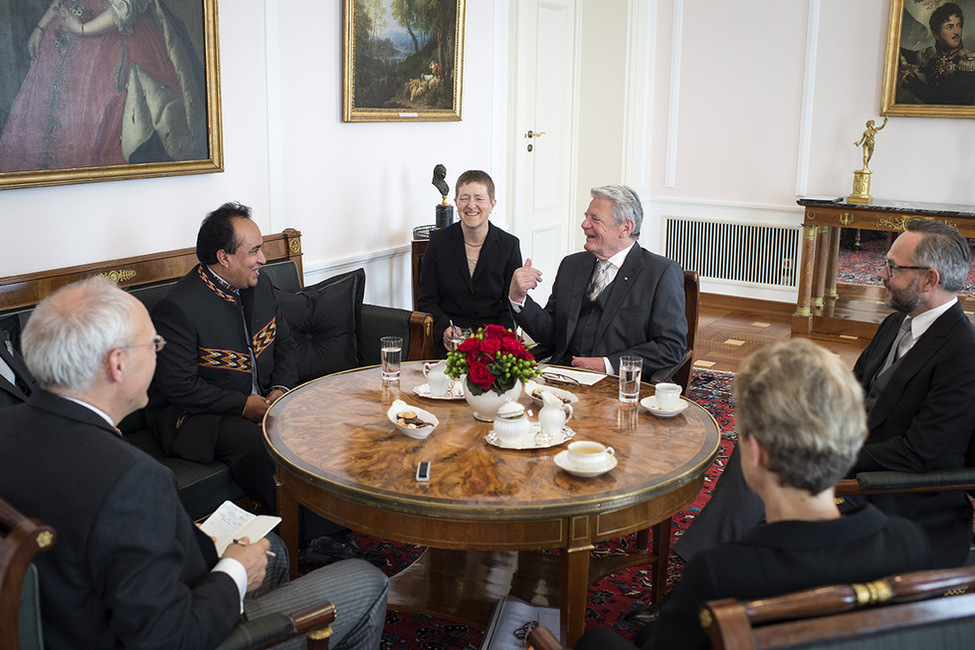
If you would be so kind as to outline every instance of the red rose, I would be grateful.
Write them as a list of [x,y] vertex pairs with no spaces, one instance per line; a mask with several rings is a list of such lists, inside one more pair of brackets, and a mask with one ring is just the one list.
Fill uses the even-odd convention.
[[479,341],[473,337],[469,337],[462,342],[457,348],[458,351],[466,354],[477,351]]
[[521,358],[525,350],[521,343],[518,341],[516,337],[505,337],[501,342],[500,347],[501,351],[506,354],[509,353],[513,355],[517,358]]
[[489,356],[493,360],[496,354],[502,347],[502,341],[497,338],[485,338],[480,343],[479,348],[482,354]]
[[494,381],[494,377],[488,369],[486,365],[481,363],[478,363],[470,366],[469,377],[470,381],[479,387],[484,390],[488,390]]
[[490,338],[493,339],[499,339],[503,337],[507,331],[504,327],[496,324],[490,324],[485,327],[484,334],[485,340]]

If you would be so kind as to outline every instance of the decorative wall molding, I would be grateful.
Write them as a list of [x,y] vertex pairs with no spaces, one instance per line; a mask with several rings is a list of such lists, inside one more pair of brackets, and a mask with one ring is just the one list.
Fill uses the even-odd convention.
[[684,0],[674,0],[673,9],[671,51],[670,81],[668,103],[667,136],[666,145],[664,186],[671,189],[676,187],[676,174],[678,139],[678,126],[679,108],[683,18]]
[[658,0],[628,0],[627,63],[624,95],[623,180],[643,196],[648,194],[647,190],[650,186],[650,162],[649,157],[652,146],[653,101],[655,89],[654,77],[655,61],[652,35],[656,25]]
[[803,78],[801,95],[799,128],[797,148],[796,183],[795,192],[797,196],[803,196],[807,194],[812,136],[812,125],[816,71],[816,63],[818,56],[818,37],[820,29],[821,0],[809,0]]

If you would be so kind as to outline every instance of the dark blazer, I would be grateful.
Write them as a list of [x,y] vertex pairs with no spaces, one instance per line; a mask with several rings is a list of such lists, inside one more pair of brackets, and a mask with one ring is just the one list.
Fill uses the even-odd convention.
[[508,297],[508,289],[513,272],[523,264],[518,238],[490,224],[472,277],[469,271],[462,227],[458,221],[449,227],[432,233],[422,264],[419,290],[418,309],[430,313],[434,318],[434,342],[438,356],[447,356],[443,342],[443,334],[452,319],[455,326],[474,329],[489,324],[499,324],[508,328],[514,328]]
[[[635,355],[644,358],[643,375],[647,380],[655,371],[672,368],[682,361],[686,348],[687,327],[683,283],[683,271],[676,262],[645,250],[637,243],[630,250],[609,289],[608,301],[596,330],[593,356],[608,357],[614,369],[618,368],[620,355]],[[528,297],[522,310],[515,314],[515,319],[540,346],[540,351],[551,352],[552,360],[560,360],[568,354],[579,355],[569,349],[596,260],[591,253],[584,251],[567,256],[560,264],[548,302],[544,309]]]
[[[294,387],[297,380],[297,352],[287,324],[274,298],[270,280],[262,274],[256,287],[232,293],[207,271],[197,266],[179,281],[151,312],[156,331],[167,340],[167,345],[158,355],[146,416],[151,429],[167,453],[178,448],[178,456],[205,463],[213,458],[219,420],[226,415],[241,416],[256,373],[259,391],[266,396],[273,386]],[[256,358],[256,371],[251,364],[251,348]],[[243,323],[246,318],[250,340],[245,334]]]
[[239,619],[239,595],[234,581],[226,574],[209,572],[218,559],[212,542],[193,525],[179,501],[171,473],[157,461],[123,440],[105,420],[86,407],[38,389],[26,404],[7,409],[0,421],[0,493],[22,512],[53,526],[59,538],[51,550],[36,556],[46,648],[212,648],[225,639]]
[[[975,329],[957,302],[933,323],[902,359],[868,414],[869,436],[859,455],[854,471],[881,470],[920,472],[963,467],[965,453],[975,427]],[[972,510],[970,502],[962,491],[940,493],[885,495],[871,498],[883,511],[914,520],[930,533],[936,552],[949,558],[945,564],[959,566],[965,561],[972,536]],[[884,360],[905,316],[897,313],[886,318],[854,367],[854,373],[867,391],[873,376]]]
[[0,339],[0,357],[11,369],[15,376],[16,382],[12,383],[0,375],[0,408],[20,404],[27,400],[28,395],[36,386],[35,380],[18,353],[9,353],[4,342]]
[[[705,601],[723,598],[752,599],[772,596],[821,585],[870,581],[895,573],[930,569],[935,565],[926,535],[913,523],[904,519],[889,517],[870,505],[864,507],[837,520],[809,522],[785,521],[758,527],[738,542],[726,544],[700,554],[685,567],[680,582],[663,606],[659,619],[650,628],[645,648],[710,648],[709,639],[699,623],[698,610]],[[592,645],[584,636],[575,646],[576,650],[599,648],[633,648],[625,642],[606,643],[603,635],[598,645]]]

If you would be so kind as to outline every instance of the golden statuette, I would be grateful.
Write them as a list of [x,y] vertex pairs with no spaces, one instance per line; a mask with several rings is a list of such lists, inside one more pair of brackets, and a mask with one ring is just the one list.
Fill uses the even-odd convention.
[[865,129],[859,140],[853,143],[856,147],[862,147],[863,168],[854,172],[853,193],[847,198],[848,202],[856,204],[869,204],[871,199],[869,192],[871,173],[867,167],[873,155],[876,134],[886,126],[888,118],[884,117],[883,122],[879,127],[875,126],[875,120],[867,120]]

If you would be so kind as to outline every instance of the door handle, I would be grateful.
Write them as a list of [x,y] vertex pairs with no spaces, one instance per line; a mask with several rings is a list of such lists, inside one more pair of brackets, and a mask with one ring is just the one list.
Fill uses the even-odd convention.
[[532,130],[529,130],[525,135],[526,138],[537,138],[542,136],[546,134],[546,132],[536,132]]

